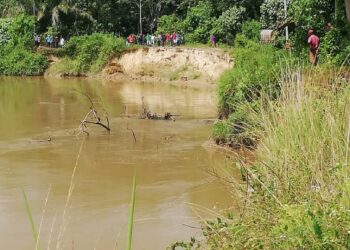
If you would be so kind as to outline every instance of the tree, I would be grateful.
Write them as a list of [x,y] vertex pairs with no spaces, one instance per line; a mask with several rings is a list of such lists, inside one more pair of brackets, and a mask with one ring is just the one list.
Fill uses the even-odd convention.
[[240,30],[244,20],[245,20],[245,17],[246,9],[243,7],[234,6],[222,13],[222,15],[217,19],[216,24],[216,28],[215,33],[222,37],[226,42],[231,43],[233,42],[234,38],[236,35]]
[[[265,0],[263,4],[262,4],[260,8],[261,16],[261,22],[263,26],[263,28],[276,29],[285,19],[284,2],[280,0]],[[287,4],[289,7],[291,0],[287,0]]]
[[347,17],[348,22],[350,22],[350,0],[345,0],[346,15]]

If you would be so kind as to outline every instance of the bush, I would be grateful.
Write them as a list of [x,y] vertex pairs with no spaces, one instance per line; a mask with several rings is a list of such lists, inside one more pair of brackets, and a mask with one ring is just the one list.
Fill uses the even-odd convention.
[[342,24],[345,26],[339,27],[335,26],[324,35],[321,39],[321,45],[319,53],[321,62],[329,62],[335,65],[342,65],[345,60],[349,54],[350,50],[346,48],[350,45],[350,35],[348,31],[349,27],[348,25]]
[[41,54],[37,54],[27,50],[22,47],[17,47],[8,52],[0,58],[0,73],[4,75],[23,76],[42,75],[47,66],[47,60],[45,56]]
[[33,17],[22,15],[18,15],[15,19],[1,20],[0,23],[0,74],[5,75],[42,75],[47,66],[47,62],[46,57],[39,53],[35,53],[33,34],[33,30],[35,21]]
[[[276,30],[279,24],[283,22],[285,18],[284,3],[283,1],[279,0],[264,0],[264,2],[260,7],[261,19],[262,27],[266,29],[272,29]],[[288,7],[290,4],[291,0],[287,0]]]
[[175,14],[171,15],[165,15],[159,18],[158,26],[156,34],[164,34],[168,33],[171,34],[175,31],[180,33],[184,33],[183,32],[184,29],[183,24]]
[[236,47],[233,51],[233,56],[236,62],[234,68],[224,73],[219,82],[218,89],[220,118],[229,120],[217,124],[231,127],[228,129],[223,130],[215,126],[214,131],[219,130],[227,132],[226,136],[214,132],[214,139],[221,144],[226,144],[232,147],[237,147],[242,146],[251,147],[255,147],[256,138],[252,136],[246,125],[253,126],[255,121],[249,119],[248,114],[251,109],[255,110],[259,108],[260,104],[259,100],[262,92],[267,93],[272,98],[276,98],[279,94],[278,79],[279,61],[283,58],[284,54],[273,47],[268,45],[260,45],[248,39],[243,35],[237,35],[235,43]]
[[260,40],[260,33],[262,28],[262,24],[259,22],[255,20],[251,20],[253,21],[248,21],[244,22],[241,29],[241,33],[247,38],[255,42],[259,42]]
[[250,47],[242,48],[235,48],[233,51],[233,59],[234,57],[236,62],[234,68],[226,72],[220,79],[218,89],[220,113],[227,118],[232,113],[236,111],[237,105],[243,102],[252,102],[258,99],[261,91],[270,91],[274,92],[276,89],[277,79],[276,68],[280,59],[284,55],[271,46],[265,45],[259,45],[251,42],[247,42]]
[[206,44],[210,39],[211,32],[213,28],[214,19],[210,16],[211,10],[209,4],[201,1],[197,6],[193,7],[188,10],[187,15],[182,24],[183,30],[186,35],[186,42],[191,43],[202,43]]
[[120,38],[115,38],[113,35],[97,33],[90,35],[72,37],[65,45],[63,53],[64,58],[51,69],[51,73],[66,73],[78,75],[88,73],[95,73],[100,72],[110,59],[119,55],[126,48],[125,41]]
[[217,19],[215,27],[215,33],[216,33],[221,37],[225,39],[225,41],[232,44],[233,41],[236,35],[241,29],[241,28],[244,18],[246,11],[246,9],[242,7],[233,6],[233,7],[229,9],[222,13],[222,15]]

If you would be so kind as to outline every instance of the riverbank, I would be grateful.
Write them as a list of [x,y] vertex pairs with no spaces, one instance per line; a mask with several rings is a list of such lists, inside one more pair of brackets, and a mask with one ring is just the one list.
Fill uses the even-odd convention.
[[145,48],[141,48],[129,49],[122,52],[120,56],[115,56],[111,58],[101,72],[92,72],[82,73],[62,70],[57,64],[60,64],[62,59],[56,56],[49,56],[48,59],[51,63],[50,68],[45,72],[45,77],[56,77],[60,78],[75,77],[79,77],[100,78],[104,80],[117,81],[125,80],[130,81],[155,82],[185,87],[204,88],[215,88],[217,82],[222,74],[227,70],[233,67],[233,59],[223,51],[219,49],[202,48],[172,47],[159,47]]

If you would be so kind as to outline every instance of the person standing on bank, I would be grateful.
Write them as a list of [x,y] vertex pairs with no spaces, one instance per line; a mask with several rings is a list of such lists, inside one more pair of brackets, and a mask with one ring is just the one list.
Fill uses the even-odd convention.
[[315,35],[312,29],[311,28],[308,32],[308,38],[309,50],[309,58],[310,62],[313,66],[317,65],[318,56],[318,52],[320,45],[320,41],[319,37]]
[[217,44],[216,38],[214,34],[213,35],[212,33],[211,38],[212,47],[216,47],[216,42]]

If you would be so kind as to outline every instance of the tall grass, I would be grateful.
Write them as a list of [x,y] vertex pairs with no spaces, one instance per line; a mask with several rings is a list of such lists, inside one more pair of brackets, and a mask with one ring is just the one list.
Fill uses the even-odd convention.
[[136,190],[136,175],[135,173],[133,180],[132,190],[131,197],[130,206],[129,217],[128,226],[127,245],[126,250],[131,250],[132,248],[133,227],[134,219],[135,202]]
[[37,242],[38,237],[38,233],[36,229],[35,223],[34,222],[32,213],[30,207],[26,192],[25,191],[23,186],[21,186],[21,190],[24,201],[26,213],[30,223],[31,229],[35,243]]
[[276,97],[279,93],[278,80],[277,80],[281,59],[287,57],[284,53],[271,46],[260,45],[250,41],[242,47],[237,47],[232,50],[232,57],[235,58],[235,66],[222,75],[219,81],[218,88],[219,109],[220,117],[223,118],[214,125],[214,130],[213,137],[218,144],[225,145],[232,147],[246,146],[250,147],[254,146],[254,138],[248,134],[243,125],[248,122],[248,115],[251,109],[259,110],[261,92],[268,93],[270,97]]
[[208,245],[213,249],[350,249],[350,186],[349,181],[350,111],[348,107],[350,100],[350,87],[324,82],[314,82],[312,76],[317,74],[319,69],[312,69],[309,73],[291,69],[285,72],[280,86],[281,94],[277,101],[262,93],[260,109],[249,112],[250,119],[255,121],[254,127],[246,124],[248,130],[260,140],[254,163],[250,165],[240,164],[248,174],[246,194],[241,195],[247,199],[241,215],[235,218],[228,218],[207,228],[205,233],[208,237]]

